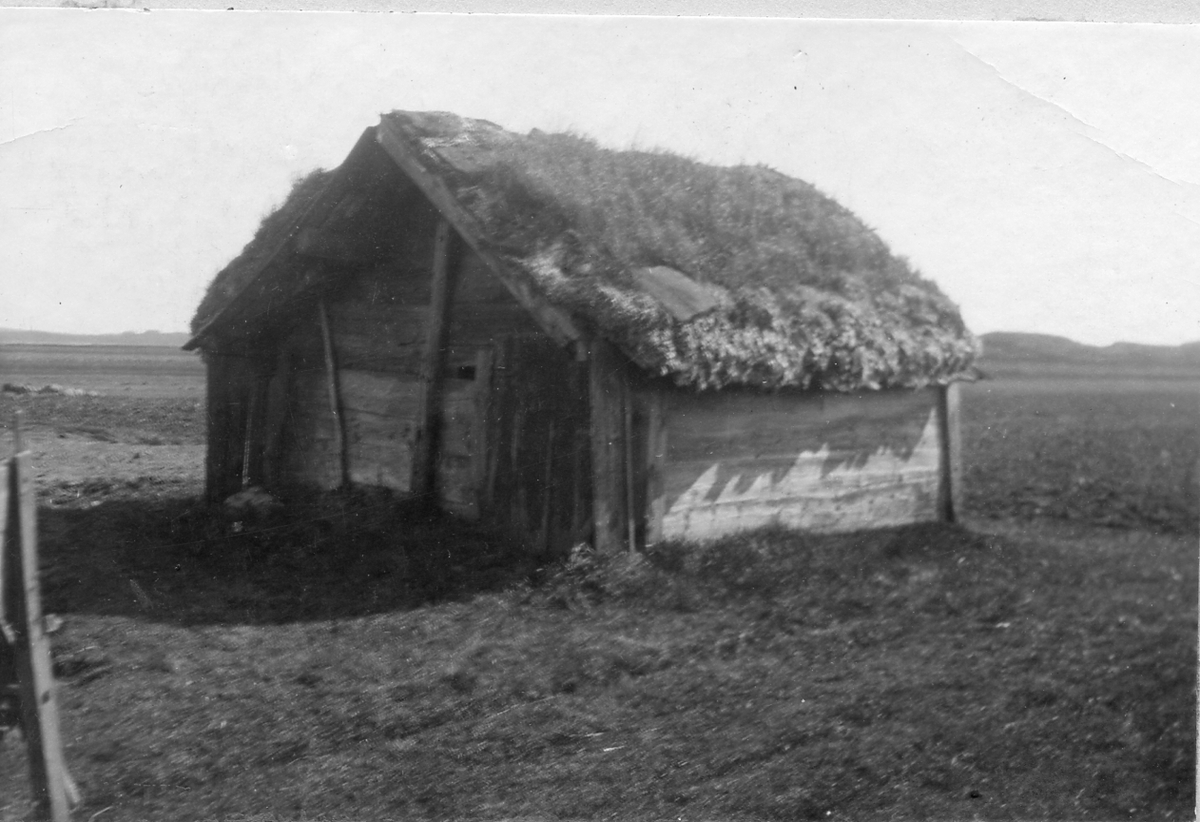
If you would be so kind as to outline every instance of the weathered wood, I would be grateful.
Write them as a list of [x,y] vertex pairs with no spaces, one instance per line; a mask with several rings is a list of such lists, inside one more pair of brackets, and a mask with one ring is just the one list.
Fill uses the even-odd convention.
[[438,446],[441,451],[451,455],[468,457],[475,453],[478,424],[474,380],[467,380],[446,378],[443,383],[442,406]]
[[549,554],[552,544],[551,529],[552,489],[554,458],[554,439],[555,429],[554,420],[550,419],[548,428],[546,451],[544,461],[544,471],[542,479],[542,516],[540,525],[538,542],[541,546],[543,554]]
[[475,218],[459,205],[454,195],[440,178],[426,170],[420,160],[414,143],[415,137],[396,130],[391,122],[386,121],[377,126],[377,141],[454,227],[479,258],[486,262],[521,305],[535,317],[544,332],[562,344],[583,339],[583,334],[570,316],[534,293],[527,283],[509,274],[500,260],[482,247],[481,240],[485,235]]
[[628,517],[625,460],[625,406],[629,400],[622,358],[610,344],[602,340],[595,340],[590,347],[589,372],[590,423],[593,503],[594,545],[597,551],[617,552],[628,548]]
[[30,774],[39,816],[59,822],[67,822],[70,813],[69,784],[73,787],[64,760],[48,636],[45,631],[38,576],[36,509],[30,453],[23,451],[9,460],[6,538],[0,549],[6,556],[5,564],[14,578],[7,586],[12,597],[6,597],[7,620],[15,631],[14,659],[19,689],[21,723],[29,753]]
[[661,390],[648,390],[643,395],[646,411],[645,483],[646,487],[645,540],[647,545],[652,545],[663,540],[663,519],[666,509],[664,482],[664,470],[667,452],[667,429],[664,417],[666,400]]
[[940,467],[939,501],[941,519],[948,522],[958,522],[962,514],[962,470],[959,401],[959,383],[951,383],[938,389],[938,420],[940,439],[941,462]]
[[637,550],[637,523],[636,484],[634,454],[634,443],[635,439],[633,415],[634,400],[627,391],[624,397],[623,420],[624,466],[625,504],[627,533],[627,550],[632,551]]
[[[415,247],[411,251],[413,255],[420,253],[420,257],[410,259],[406,257],[392,258],[384,265],[373,266],[359,271],[339,288],[337,305],[372,308],[383,310],[390,308],[427,306],[430,299],[430,277],[433,235],[436,225],[436,219],[427,227],[419,223],[405,225],[405,236],[412,234]],[[426,229],[429,233],[428,241],[421,235]]]
[[702,540],[772,523],[813,531],[842,531],[938,519],[940,447],[935,391],[870,392],[854,396],[787,393],[772,395],[733,392],[705,395],[672,392],[666,420],[667,456],[664,471],[662,537]]
[[285,454],[281,468],[281,474],[285,483],[301,485],[322,490],[333,490],[338,487],[341,479],[337,471],[337,453],[334,449],[332,439],[323,439],[314,437],[306,440],[303,447],[290,450]]
[[457,272],[458,234],[450,223],[443,219],[438,225],[435,238],[431,303],[421,378],[423,388],[422,405],[414,448],[412,490],[417,496],[430,496],[435,489],[439,424],[442,412],[441,406],[445,359],[450,333],[450,318]]
[[324,370],[303,369],[294,371],[289,399],[286,444],[279,456],[278,474],[282,483],[305,485],[327,490],[335,488],[341,483],[338,445],[333,424],[328,411],[328,397]]
[[403,492],[411,491],[413,458],[412,450],[422,408],[422,385],[414,379],[390,373],[343,370],[341,374],[342,400],[347,434],[351,482],[360,485],[376,485]]
[[340,372],[341,384],[342,406],[344,410],[375,414],[402,421],[415,427],[420,423],[419,417],[423,409],[423,388],[419,380],[407,375],[383,371],[370,371],[354,369],[345,369]]
[[540,334],[538,327],[521,307],[514,304],[490,304],[457,302],[453,319],[453,331],[452,338],[456,344],[491,345],[505,337],[521,334]]
[[379,253],[375,246],[364,242],[362,238],[353,234],[336,232],[308,227],[297,231],[295,239],[295,249],[298,254],[345,264],[354,264],[363,265],[371,263],[379,257]]
[[[278,258],[283,257],[293,248],[295,234],[302,226],[321,226],[332,214],[342,199],[361,182],[360,174],[377,161],[377,150],[373,149],[375,129],[369,128],[363,132],[347,159],[330,178],[325,187],[290,224],[282,227],[265,246],[253,266],[253,270],[235,294],[223,304],[222,308],[202,326],[184,346],[184,350],[191,350],[207,342],[217,329],[237,324],[255,328],[260,323],[252,322],[235,323],[235,320],[245,321],[267,310],[272,300],[263,300],[261,296],[274,290],[263,274]],[[289,278],[288,288],[294,294],[309,287],[308,277],[303,274]]]
[[425,299],[421,304],[411,304],[399,302],[370,302],[365,299],[342,295],[328,306],[331,318],[339,328],[338,337],[346,334],[368,336],[385,335],[389,342],[400,344],[423,344],[429,309],[428,305],[429,295],[427,284]]
[[[350,359],[376,357],[382,358],[407,356],[405,352],[421,352],[426,339],[429,314],[428,305],[372,304],[360,301],[341,300],[329,306],[330,320],[338,330],[333,340],[338,357]],[[339,360],[341,367],[352,367],[349,363]]]
[[349,445],[351,473],[350,480],[354,485],[387,488],[401,493],[409,491],[412,472],[410,452],[403,442],[382,440],[365,436],[352,439]]
[[[524,535],[533,549],[554,556],[564,555],[580,536],[579,524],[589,519],[591,485],[590,480],[586,370],[544,334],[508,339],[497,350],[491,373],[485,434],[487,457],[480,509],[481,515],[496,526]],[[577,444],[582,445],[583,454],[575,454]]]
[[264,396],[262,473],[264,484],[270,486],[281,479],[280,462],[286,442],[288,414],[294,375],[291,354],[284,345],[278,354],[273,371],[267,383]]
[[589,472],[585,468],[584,458],[590,454],[590,433],[584,426],[571,430],[571,449],[572,491],[571,500],[572,506],[569,524],[569,536],[571,547],[588,540],[590,529],[590,506],[586,505],[590,485],[587,481]]
[[343,486],[349,485],[349,459],[347,454],[345,429],[342,417],[340,393],[338,383],[338,370],[333,348],[331,331],[325,303],[322,299],[318,305],[319,318],[321,330],[325,369],[326,387],[328,396],[330,415],[333,425],[338,463],[338,471],[341,479],[339,483]]
[[512,404],[510,368],[512,353],[511,340],[496,347],[490,371],[490,377],[484,402],[488,411],[485,421],[486,428],[485,439],[487,443],[486,456],[486,477],[482,488],[481,501],[484,514],[495,517],[500,508],[497,502],[497,477],[503,457],[503,452],[505,441],[505,423],[508,418]]
[[17,639],[15,626],[9,621],[9,616],[16,613],[16,605],[19,595],[19,577],[10,556],[14,553],[7,548],[14,532],[9,520],[10,508],[9,492],[11,483],[9,462],[5,460],[0,463],[0,690],[16,682],[15,662],[12,657]]
[[475,519],[478,515],[477,495],[472,473],[471,461],[469,457],[457,456],[443,453],[439,455],[438,468],[439,480],[438,499],[444,509],[458,516],[469,519]]
[[464,254],[460,267],[461,271],[456,292],[456,301],[457,305],[470,304],[503,304],[519,306],[508,287],[499,279],[488,265],[469,247]]
[[251,390],[249,394],[248,407],[246,411],[246,420],[243,439],[242,472],[241,486],[243,490],[251,485],[251,467],[252,439],[255,429],[255,416],[258,406],[258,395],[256,391]]
[[475,445],[472,455],[472,474],[481,511],[489,500],[486,490],[489,472],[489,453],[494,446],[494,442],[489,436],[491,429],[490,421],[492,417],[492,375],[494,360],[494,348],[489,347],[479,349],[476,356],[474,382],[472,394],[474,417],[478,431],[475,441]]
[[631,273],[635,281],[642,290],[653,298],[678,320],[685,322],[700,314],[717,307],[720,303],[712,288],[697,282],[678,271],[666,266],[633,268]]
[[206,498],[211,503],[219,502],[242,488],[242,475],[245,453],[247,413],[250,395],[254,388],[254,364],[248,357],[210,352],[205,352],[206,374],[206,420],[208,447],[206,451],[205,474]]

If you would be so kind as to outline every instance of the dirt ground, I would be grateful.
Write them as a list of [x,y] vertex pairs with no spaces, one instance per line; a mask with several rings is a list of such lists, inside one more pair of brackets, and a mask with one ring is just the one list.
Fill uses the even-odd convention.
[[[86,796],[74,817],[98,820],[620,819],[1188,819],[1194,807],[1196,627],[1196,502],[1188,485],[1200,448],[1193,385],[980,385],[963,392],[968,527],[929,526],[819,539],[769,532],[700,550],[670,545],[643,559],[606,560],[581,553],[562,569],[535,568],[517,546],[461,524],[413,515],[372,494],[294,502],[288,517],[263,530],[235,531],[203,510],[203,376],[180,351],[150,363],[108,351],[89,372],[86,353],[56,353],[42,372],[32,354],[12,381],[96,388],[103,396],[0,395],[0,420],[20,409],[37,473],[45,600],[65,621],[53,644],[68,761]],[[0,822],[28,818],[23,746],[9,738],[0,744]]]

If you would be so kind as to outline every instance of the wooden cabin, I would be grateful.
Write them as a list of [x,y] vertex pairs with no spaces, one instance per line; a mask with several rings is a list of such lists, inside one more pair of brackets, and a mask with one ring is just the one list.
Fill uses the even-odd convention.
[[291,487],[377,486],[521,533],[538,551],[555,555],[586,539],[606,551],[669,539],[703,540],[772,523],[827,533],[955,517],[959,488],[956,381],[968,372],[977,347],[953,303],[888,250],[857,218],[809,185],[761,167],[717,168],[661,152],[610,151],[571,135],[513,134],[490,123],[443,113],[394,112],[364,133],[342,166],[303,178],[241,253],[215,279],[197,312],[188,349],[202,350],[208,370],[207,494],[215,502],[251,484],[284,493]]

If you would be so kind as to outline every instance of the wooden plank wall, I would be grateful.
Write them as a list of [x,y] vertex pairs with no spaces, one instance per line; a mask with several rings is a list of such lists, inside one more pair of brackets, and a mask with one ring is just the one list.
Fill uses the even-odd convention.
[[[468,249],[461,259],[454,302],[450,314],[450,324],[445,358],[434,481],[440,506],[452,512],[470,518],[485,516],[496,519],[487,488],[489,473],[489,455],[497,447],[496,432],[488,425],[496,390],[506,391],[507,363],[496,369],[497,358],[514,337],[543,337],[529,316],[477,255]],[[498,520],[506,522],[508,517],[501,515]]]
[[[346,447],[347,477],[352,484],[380,486],[406,493],[411,487],[412,447],[421,400],[420,373],[428,320],[435,212],[415,209],[393,259],[344,277],[339,289],[325,297]],[[316,310],[296,323],[282,348],[269,393],[265,474],[271,482],[331,489],[341,484],[341,460],[331,412],[321,329]]]
[[492,370],[492,387],[487,405],[487,440],[490,444],[484,463],[485,479],[481,492],[481,506],[486,519],[526,537],[536,552],[548,557],[564,555],[573,545],[591,538],[591,453],[588,429],[588,374],[586,364],[577,362],[549,338],[540,333],[508,338],[498,348]]
[[[327,305],[346,441],[347,474],[351,483],[385,487],[402,492],[410,489],[412,463],[412,442],[421,403],[420,364],[428,306],[373,304],[357,300],[338,300]],[[325,489],[336,488],[341,482],[341,469],[333,418],[330,409],[320,328],[315,318],[297,326],[286,344],[289,360],[277,372],[276,379],[288,380],[286,426],[276,459],[281,467],[276,474],[282,482],[310,485]]]
[[[463,517],[480,517],[520,531],[543,553],[563,552],[589,535],[591,502],[586,369],[548,338],[481,258],[468,249],[457,257],[456,283],[450,294],[447,334],[430,335],[432,288],[437,213],[429,210],[408,220],[393,259],[343,275],[339,289],[323,295],[336,378],[338,415],[345,434],[345,471],[351,484],[387,487],[401,493],[414,493],[417,462],[422,456],[421,430],[431,430],[432,489],[440,506]],[[329,396],[329,381],[318,310],[314,308],[280,341],[278,357],[262,388],[261,472],[269,486],[295,484],[331,490],[342,483],[342,463]],[[430,418],[425,399],[430,382],[429,363],[441,360],[434,415]],[[435,338],[445,354],[430,358],[429,343]]]
[[[426,220],[429,242],[412,240],[397,259],[349,277],[342,289],[328,297],[326,303],[336,366],[350,483],[385,487],[403,493],[412,491],[414,449],[424,410],[422,373],[429,329],[434,222]],[[467,518],[480,515],[482,488],[487,478],[487,410],[492,387],[490,362],[494,351],[508,336],[538,334],[536,325],[477,256],[469,252],[460,258],[442,381],[434,473],[435,492],[440,505]],[[285,342],[268,393],[264,471],[270,481],[332,489],[340,483],[340,462],[329,404],[320,326],[315,314],[298,323]]]
[[649,507],[662,511],[660,524],[651,529],[662,537],[701,541],[772,523],[819,532],[837,532],[939,519],[942,462],[937,388],[918,391],[866,392],[858,395],[762,394],[731,391],[707,394],[667,391],[664,418],[665,457],[662,461],[661,495]]
[[256,387],[254,362],[247,356],[231,353],[205,352],[207,378],[207,426],[208,448],[206,454],[206,497],[210,503],[216,503],[241,489],[247,420],[250,398]]

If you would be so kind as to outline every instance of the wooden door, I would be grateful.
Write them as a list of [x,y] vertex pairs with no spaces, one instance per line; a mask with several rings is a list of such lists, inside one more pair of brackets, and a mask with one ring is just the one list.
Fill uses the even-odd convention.
[[549,557],[565,554],[574,544],[590,539],[591,515],[591,482],[587,368],[542,334],[511,336],[497,344],[491,366],[486,411],[487,451],[478,465],[482,473],[480,504],[484,517],[513,531],[527,539],[535,553]]

